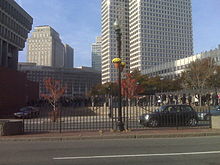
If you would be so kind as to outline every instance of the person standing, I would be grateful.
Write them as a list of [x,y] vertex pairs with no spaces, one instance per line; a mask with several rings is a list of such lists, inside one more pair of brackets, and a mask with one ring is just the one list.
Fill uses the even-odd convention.
[[189,93],[187,98],[188,100],[188,104],[191,105],[192,101],[192,97]]

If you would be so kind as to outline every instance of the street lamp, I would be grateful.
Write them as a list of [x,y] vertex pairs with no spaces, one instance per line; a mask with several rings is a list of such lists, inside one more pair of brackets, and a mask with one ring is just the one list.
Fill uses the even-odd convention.
[[[122,120],[122,109],[121,92],[121,72],[122,70],[120,66],[121,65],[121,61],[120,60],[120,64],[118,68],[118,81],[119,85],[118,94],[119,98],[118,103],[119,103],[118,108],[118,123],[117,125],[120,131],[126,130],[124,128],[124,124]],[[121,29],[117,18],[113,25],[114,29],[116,33],[117,47],[117,54],[119,59],[121,59],[121,35],[122,37]]]
[[215,69],[213,73],[214,77],[214,83],[213,84],[215,92],[214,97],[214,105],[218,105],[218,97],[216,84],[217,79],[216,81],[217,72]]
[[214,77],[214,84],[215,92],[217,93],[216,80],[217,71],[215,69],[213,73]]
[[165,78],[161,77],[160,80],[161,85],[160,83],[161,87],[161,94],[163,91],[163,87],[162,83],[164,79]]

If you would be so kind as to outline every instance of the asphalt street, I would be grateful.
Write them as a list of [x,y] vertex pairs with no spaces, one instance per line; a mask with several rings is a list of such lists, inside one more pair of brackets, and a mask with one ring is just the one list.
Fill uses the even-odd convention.
[[161,139],[163,138],[155,139],[134,139],[88,140],[62,141],[39,141],[21,142],[17,141],[11,142],[0,142],[0,164],[3,165],[45,165],[101,165],[116,165],[114,164],[122,165],[126,164],[127,165],[144,165],[148,164],[153,165],[220,165],[220,137],[197,137],[195,138],[169,138]]

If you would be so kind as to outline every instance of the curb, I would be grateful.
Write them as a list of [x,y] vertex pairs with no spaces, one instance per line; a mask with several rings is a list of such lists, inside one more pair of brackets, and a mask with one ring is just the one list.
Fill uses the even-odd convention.
[[104,139],[108,140],[113,139],[135,139],[154,138],[174,138],[193,137],[199,137],[216,136],[220,136],[220,132],[203,132],[201,133],[181,133],[159,134],[135,134],[131,135],[127,134],[123,135],[122,134],[116,135],[104,135],[88,136],[84,135],[76,136],[66,136],[48,137],[35,137],[9,138],[0,138],[0,142],[7,142],[16,141],[14,142],[21,141],[60,141],[79,140],[97,140]]

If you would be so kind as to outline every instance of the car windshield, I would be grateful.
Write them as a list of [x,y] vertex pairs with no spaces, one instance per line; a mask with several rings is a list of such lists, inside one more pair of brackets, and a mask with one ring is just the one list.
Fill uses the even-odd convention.
[[166,107],[167,106],[163,106],[159,107],[159,108],[154,111],[156,112],[163,112]]
[[30,111],[32,109],[28,107],[23,107],[25,108],[21,108],[20,111],[22,112],[26,111]]
[[220,106],[215,106],[212,110],[220,111]]

